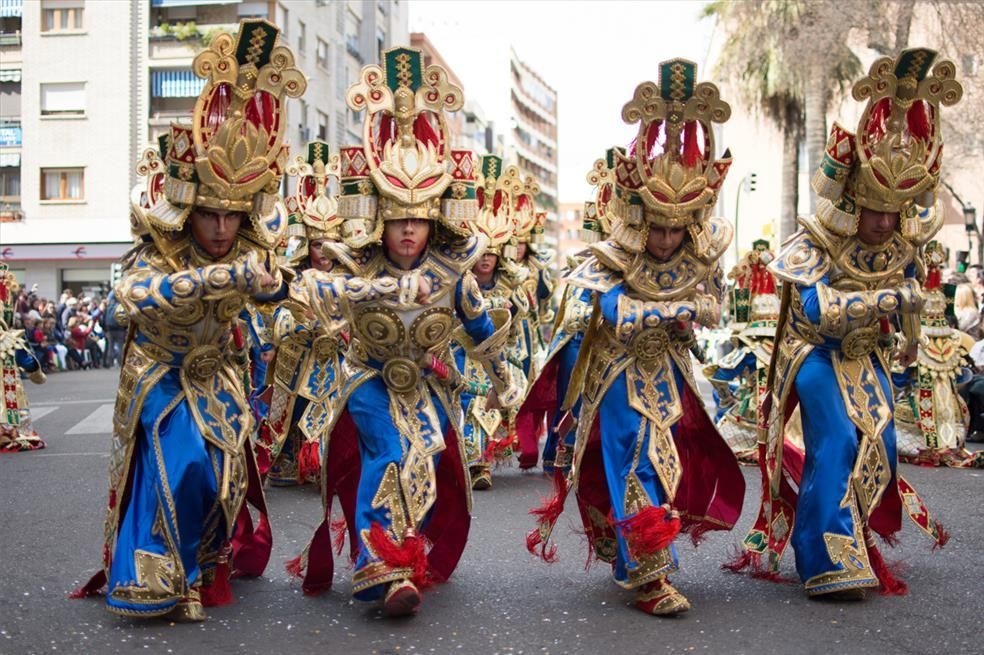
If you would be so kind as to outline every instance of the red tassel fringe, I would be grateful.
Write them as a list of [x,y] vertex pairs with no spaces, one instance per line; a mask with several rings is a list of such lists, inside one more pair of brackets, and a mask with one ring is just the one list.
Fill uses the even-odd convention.
[[548,563],[553,563],[557,561],[557,546],[548,542],[543,542],[540,532],[541,528],[549,526],[551,530],[562,513],[569,490],[569,486],[563,471],[555,468],[553,474],[553,480],[554,492],[551,497],[544,498],[540,507],[531,509],[529,513],[537,519],[537,527],[530,531],[526,538],[527,551]]
[[882,595],[906,595],[908,591],[907,583],[895,577],[886,564],[873,539],[869,538],[865,542],[870,563],[881,585],[881,591]]
[[105,570],[101,570],[96,574],[84,585],[73,591],[68,594],[68,598],[73,599],[80,599],[95,596],[102,595],[103,590],[107,583],[107,578]]
[[346,519],[343,517],[331,521],[330,528],[333,536],[332,541],[336,554],[340,556],[343,551],[347,526]]
[[201,589],[201,601],[204,607],[211,607],[228,605],[233,602],[233,598],[230,583],[230,571],[228,561],[223,561],[216,565],[212,582],[207,585],[203,585]]
[[430,586],[434,581],[429,573],[425,543],[425,538],[412,534],[405,536],[401,545],[392,540],[381,524],[373,522],[370,529],[369,542],[373,550],[382,561],[392,568],[408,568],[412,569],[411,581],[421,590]]
[[937,540],[932,549],[934,550],[942,548],[947,544],[950,538],[950,534],[938,520],[934,523],[937,536]]
[[286,572],[292,577],[302,579],[304,576],[304,571],[306,567],[306,562],[303,554],[285,562],[285,566]]
[[632,557],[637,560],[655,553],[668,547],[680,532],[681,526],[680,520],[676,513],[669,510],[669,506],[649,506],[631,517],[615,522],[615,526],[621,530],[626,539]]
[[317,476],[320,472],[321,463],[320,465],[319,443],[315,441],[305,441],[300,447],[298,455],[298,482],[303,485],[311,476]]

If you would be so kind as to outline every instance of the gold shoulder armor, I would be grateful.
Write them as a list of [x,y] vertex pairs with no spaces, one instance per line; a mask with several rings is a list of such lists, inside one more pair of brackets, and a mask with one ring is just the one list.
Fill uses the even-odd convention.
[[939,211],[935,206],[925,213],[927,214],[919,218],[919,230],[917,236],[908,240],[918,247],[923,246],[931,240],[941,228],[943,223],[943,211]]
[[703,230],[709,234],[707,254],[699,258],[706,263],[712,263],[716,261],[724,254],[731,243],[733,236],[734,230],[731,224],[726,219],[718,217],[711,217],[704,222],[703,226]]
[[605,266],[609,268],[624,274],[628,270],[635,259],[635,254],[630,252],[614,240],[607,240],[589,245],[587,251]]
[[807,229],[801,229],[786,242],[776,259],[767,267],[775,276],[781,280],[803,285],[812,285],[817,283],[827,272],[829,268],[829,257],[827,251],[818,243],[816,237]]
[[483,253],[488,243],[488,239],[483,235],[475,235],[468,238],[439,242],[432,249],[433,255],[445,266],[460,275],[471,269]]
[[573,286],[604,293],[624,280],[621,271],[608,267],[596,254],[588,257],[564,279]]

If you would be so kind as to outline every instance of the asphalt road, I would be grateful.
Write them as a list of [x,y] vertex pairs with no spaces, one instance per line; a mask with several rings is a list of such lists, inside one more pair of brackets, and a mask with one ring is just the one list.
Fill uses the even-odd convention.
[[[419,616],[409,620],[384,620],[374,607],[350,600],[350,569],[336,563],[335,589],[321,597],[305,597],[284,571],[283,562],[300,551],[317,522],[320,506],[317,493],[311,488],[268,490],[275,540],[272,562],[263,579],[233,582],[236,604],[211,610],[208,623],[180,626],[161,620],[138,622],[109,615],[99,599],[68,600],[65,595],[95,571],[99,559],[116,370],[55,374],[44,387],[28,387],[48,449],[0,456],[0,654],[53,652],[248,653],[676,653],[962,653],[981,652],[984,582],[984,474],[978,471],[902,467],[953,536],[944,550],[931,552],[929,541],[907,521],[898,547],[886,554],[888,560],[902,560],[911,592],[907,597],[872,596],[860,605],[808,601],[797,584],[773,584],[723,572],[718,567],[753,520],[757,501],[757,470],[745,469],[749,489],[742,518],[733,534],[712,533],[698,550],[680,540],[681,571],[673,579],[694,605],[689,613],[674,619],[651,618],[631,608],[631,594],[616,587],[601,562],[585,572],[586,543],[571,529],[577,512],[570,506],[558,529],[560,562],[546,566],[525,551],[524,536],[533,524],[526,511],[550,490],[546,478],[507,468],[497,471],[494,490],[477,494],[470,542],[453,580],[427,593]],[[792,557],[786,557],[784,573],[793,576]]]

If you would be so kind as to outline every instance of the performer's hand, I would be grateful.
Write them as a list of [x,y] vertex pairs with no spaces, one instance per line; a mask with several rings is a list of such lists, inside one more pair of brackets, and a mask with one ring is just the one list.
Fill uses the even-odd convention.
[[896,355],[896,359],[903,367],[907,367],[915,362],[918,354],[918,344],[914,343],[908,346]]
[[425,305],[430,303],[431,284],[426,276],[420,276],[419,283],[418,292],[415,300],[417,304]]

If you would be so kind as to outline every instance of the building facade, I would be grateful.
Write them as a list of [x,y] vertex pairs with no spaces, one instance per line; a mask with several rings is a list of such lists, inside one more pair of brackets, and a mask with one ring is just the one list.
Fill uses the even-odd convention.
[[141,0],[114,2],[97,0],[0,0],[0,256],[24,282],[38,285],[41,296],[54,297],[67,286],[77,291],[105,291],[111,282],[111,265],[130,246],[128,192],[136,180],[134,163],[177,118],[188,119],[203,82],[190,71],[194,55],[220,31],[234,31],[241,17],[263,17],[278,25],[310,82],[304,98],[288,100],[289,140],[295,146],[318,137],[334,145],[360,142],[361,122],[345,105],[345,94],[364,64],[379,61],[382,50],[408,42],[407,3],[396,0]]
[[558,221],[558,143],[557,139],[558,99],[557,92],[548,83],[517,55],[516,51],[510,48],[510,125],[507,131],[506,143],[511,155],[510,159],[515,161],[524,175],[531,175],[538,180],[541,190],[538,205],[548,213],[545,241],[552,247],[557,246],[560,227]]

